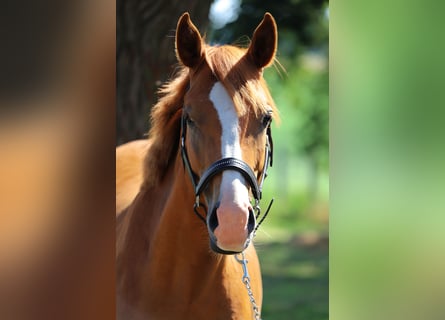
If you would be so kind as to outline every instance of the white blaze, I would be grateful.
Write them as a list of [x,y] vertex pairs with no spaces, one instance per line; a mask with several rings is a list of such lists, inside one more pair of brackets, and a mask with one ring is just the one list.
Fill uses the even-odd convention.
[[[210,93],[210,98],[218,114],[222,130],[221,141],[221,150],[222,158],[231,157],[242,159],[242,153],[240,144],[238,116],[232,100],[223,86],[220,82],[216,82],[213,87]],[[249,203],[248,198],[248,191],[244,183],[244,178],[239,172],[231,170],[223,171],[221,186],[222,201],[228,197],[232,197],[233,202],[241,206],[244,204]]]

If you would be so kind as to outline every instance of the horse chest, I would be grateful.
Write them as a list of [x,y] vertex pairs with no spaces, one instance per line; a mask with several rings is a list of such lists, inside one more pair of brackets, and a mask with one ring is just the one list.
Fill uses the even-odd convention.
[[220,268],[215,270],[207,270],[203,269],[194,269],[195,272],[186,272],[182,271],[177,273],[173,272],[168,275],[162,273],[157,275],[156,279],[152,279],[151,284],[147,289],[146,300],[142,302],[147,313],[149,319],[218,319],[225,320],[229,319],[238,320],[252,319],[250,300],[246,294],[246,290],[240,279],[230,276],[233,272],[224,268]]

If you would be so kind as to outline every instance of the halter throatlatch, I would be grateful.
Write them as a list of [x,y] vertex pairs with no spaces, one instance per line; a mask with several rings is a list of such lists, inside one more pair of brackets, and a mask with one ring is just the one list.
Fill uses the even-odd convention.
[[[226,170],[231,170],[238,171],[244,177],[251,188],[252,194],[255,201],[253,208],[256,212],[255,219],[257,221],[261,214],[261,209],[259,205],[262,195],[262,189],[263,183],[267,175],[267,170],[269,166],[272,166],[273,160],[273,144],[270,125],[267,128],[266,133],[267,137],[265,151],[265,159],[262,173],[259,179],[256,177],[253,171],[247,163],[240,159],[231,157],[221,159],[215,162],[207,168],[200,179],[192,170],[188,156],[185,143],[187,123],[184,115],[181,120],[181,154],[185,168],[189,175],[195,194],[194,213],[207,225],[206,219],[198,211],[199,206],[204,207],[203,203],[200,202],[200,195],[214,176]],[[259,222],[255,224],[254,234],[267,215],[274,200],[273,198],[270,202],[266,211],[261,218]]]

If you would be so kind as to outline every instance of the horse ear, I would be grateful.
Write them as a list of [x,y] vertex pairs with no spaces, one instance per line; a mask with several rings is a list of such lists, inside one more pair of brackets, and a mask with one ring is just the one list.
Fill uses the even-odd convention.
[[274,19],[272,15],[266,12],[263,19],[254,32],[252,40],[248,50],[247,54],[250,60],[259,68],[263,68],[271,64],[275,56],[277,48],[277,27]]
[[203,55],[203,45],[201,36],[198,30],[195,25],[191,22],[189,13],[187,11],[179,18],[176,31],[176,54],[179,61],[184,65],[190,68],[196,67],[200,61]]

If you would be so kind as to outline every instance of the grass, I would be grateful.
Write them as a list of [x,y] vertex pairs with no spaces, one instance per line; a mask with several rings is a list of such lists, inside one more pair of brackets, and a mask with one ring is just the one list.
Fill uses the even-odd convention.
[[269,243],[260,245],[258,249],[262,270],[264,294],[263,303],[262,319],[267,320],[287,320],[294,319],[317,320],[328,319],[328,261],[327,246],[322,243],[311,246],[305,246],[290,242],[288,243]]
[[260,229],[255,242],[261,265],[263,281],[263,297],[262,320],[328,320],[328,284],[329,274],[327,225],[315,222],[309,218],[297,218],[285,215],[276,215],[270,217]]

